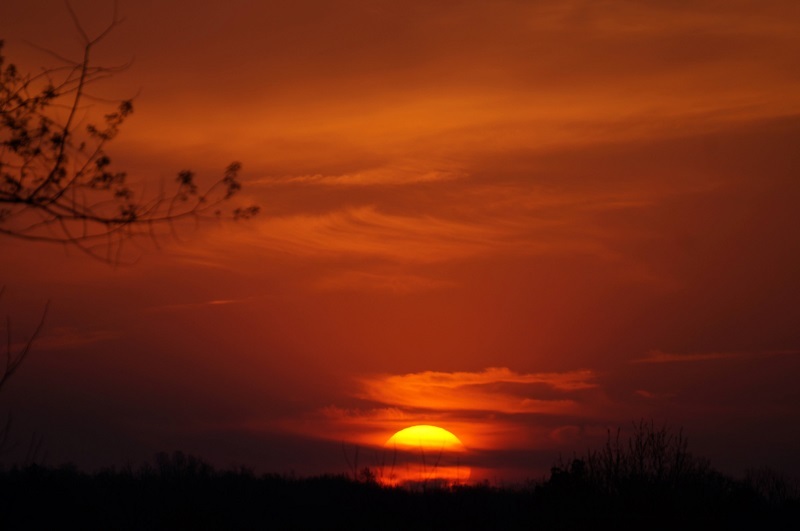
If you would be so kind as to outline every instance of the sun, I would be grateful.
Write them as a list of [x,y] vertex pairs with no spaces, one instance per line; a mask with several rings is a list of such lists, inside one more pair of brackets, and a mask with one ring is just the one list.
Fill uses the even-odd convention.
[[401,430],[397,432],[388,439],[384,446],[390,447],[395,446],[399,449],[416,449],[458,451],[464,451],[466,450],[462,442],[452,433],[440,427],[429,425],[416,425]]
[[391,454],[391,466],[386,475],[380,479],[382,483],[393,486],[419,487],[434,486],[448,487],[468,480],[471,472],[469,467],[464,464],[468,451],[459,438],[449,431],[440,427],[429,425],[416,425],[398,431],[387,440],[384,446]]

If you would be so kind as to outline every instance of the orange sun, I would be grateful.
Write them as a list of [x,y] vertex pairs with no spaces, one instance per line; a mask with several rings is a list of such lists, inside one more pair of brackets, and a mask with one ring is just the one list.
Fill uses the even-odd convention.
[[395,486],[450,486],[467,480],[470,476],[470,468],[461,463],[462,458],[467,451],[463,444],[454,434],[440,427],[428,425],[416,425],[398,431],[387,440],[384,447],[392,452],[392,465],[388,475],[380,480],[385,484]]

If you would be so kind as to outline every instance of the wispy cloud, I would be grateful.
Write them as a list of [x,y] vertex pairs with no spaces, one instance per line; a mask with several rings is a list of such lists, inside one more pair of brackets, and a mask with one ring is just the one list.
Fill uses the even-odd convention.
[[398,294],[411,293],[441,289],[453,286],[453,282],[441,279],[429,278],[419,275],[400,273],[390,273],[355,271],[344,271],[323,277],[316,284],[317,288],[324,291],[359,290],[386,292]]
[[[184,246],[184,259],[224,263],[252,263],[255,255],[281,262],[302,260],[305,267],[312,261],[324,263],[324,267],[302,269],[313,274],[307,284],[314,289],[380,291],[395,294],[435,290],[459,283],[455,278],[441,279],[425,269],[433,265],[491,257],[495,259],[512,256],[576,256],[614,263],[619,275],[645,283],[662,284],[665,280],[654,275],[642,264],[621,252],[629,244],[650,236],[642,226],[611,226],[607,222],[615,213],[648,208],[664,198],[636,184],[599,189],[594,183],[583,183],[575,190],[567,190],[519,181],[517,177],[507,175],[501,178],[481,175],[452,187],[438,188],[436,195],[406,190],[395,195],[396,202],[381,200],[356,206],[344,206],[326,203],[314,206],[294,205],[294,213],[259,217],[244,230],[231,231],[226,225],[215,229],[201,245]],[[682,183],[666,195],[705,193],[711,185]],[[314,194],[315,201],[328,193],[317,190]],[[372,196],[368,195],[359,198],[367,202]]]
[[474,255],[502,244],[509,236],[501,227],[484,226],[479,224],[444,219],[432,216],[407,216],[384,213],[373,206],[364,206],[317,215],[294,215],[266,220],[256,243],[267,248],[295,255],[324,257],[363,256],[372,256],[400,262],[425,263],[437,262]]
[[357,389],[352,392],[349,406],[328,405],[315,411],[310,417],[303,420],[287,419],[281,423],[279,429],[322,436],[326,438],[380,446],[397,430],[417,424],[434,424],[454,432],[471,448],[495,448],[500,444],[509,447],[525,447],[534,438],[541,444],[550,439],[549,432],[564,422],[562,415],[572,419],[584,414],[588,392],[595,401],[598,387],[595,372],[588,370],[542,373],[520,373],[507,368],[495,367],[476,372],[456,371],[451,372],[431,371],[398,375],[372,375],[356,379]]
[[[249,230],[235,233],[222,229],[213,238],[215,244],[186,250],[191,256],[201,253],[212,258],[220,256],[219,248],[230,248],[235,244],[247,246],[249,253],[255,249],[297,257],[336,260],[370,257],[397,264],[433,264],[491,254],[522,255],[571,254],[592,255],[608,258],[613,255],[606,243],[606,235],[587,225],[575,211],[587,212],[597,209],[597,204],[587,205],[585,198],[557,198],[508,186],[487,187],[483,186],[459,192],[461,200],[468,198],[473,205],[468,211],[455,210],[451,212],[440,204],[419,206],[420,213],[390,212],[375,205],[365,205],[338,209],[319,214],[304,213],[262,218]],[[641,207],[647,204],[619,198],[602,202],[605,209]]]
[[489,368],[480,372],[438,372],[430,371],[400,375],[383,375],[364,378],[360,381],[362,390],[356,395],[360,398],[393,406],[439,410],[455,410],[490,411],[500,413],[540,413],[563,414],[576,410],[577,404],[571,393],[597,387],[593,371],[585,370],[557,373],[535,373],[527,374],[517,373],[507,368]]
[[333,174],[320,173],[258,179],[249,184],[268,186],[303,185],[340,186],[371,186],[416,184],[429,182],[450,181],[463,178],[467,175],[463,170],[444,164],[431,161],[410,161],[401,159],[390,165]]
[[356,420],[360,422],[367,421],[383,421],[390,420],[392,421],[409,419],[410,415],[401,409],[393,407],[365,409],[356,408],[352,409],[338,407],[334,405],[329,405],[319,411],[324,418],[332,420]]
[[[82,331],[73,327],[56,327],[46,332],[43,336],[39,337],[34,340],[34,345],[37,350],[53,350],[70,348],[88,345],[116,338],[117,334],[113,332],[104,330]],[[12,345],[13,350],[23,346],[23,343]]]
[[735,359],[782,355],[796,355],[800,354],[800,350],[783,350],[748,352],[720,352],[692,353],[686,354],[668,353],[657,350],[652,350],[644,357],[631,360],[631,363],[660,364],[661,363],[675,363],[696,362],[716,360]]
[[249,296],[248,298],[236,299],[215,299],[197,302],[172,304],[158,306],[149,308],[149,311],[154,312],[165,312],[189,309],[216,306],[223,306],[244,303],[253,299]]

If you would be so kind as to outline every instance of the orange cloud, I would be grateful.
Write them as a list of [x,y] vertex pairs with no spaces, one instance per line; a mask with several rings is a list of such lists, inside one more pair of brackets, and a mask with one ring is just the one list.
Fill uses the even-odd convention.
[[[358,379],[359,390],[352,393],[353,397],[364,401],[360,407],[343,407],[329,405],[316,411],[310,419],[287,419],[278,426],[283,430],[303,433],[318,437],[380,448],[395,431],[418,424],[429,424],[442,427],[454,433],[471,449],[507,447],[524,448],[531,444],[551,445],[550,431],[559,424],[558,415],[579,416],[586,414],[583,393],[599,388],[593,370],[580,370],[557,373],[519,373],[506,368],[495,367],[476,372],[442,372],[430,371],[400,375],[377,375]],[[530,415],[555,415],[550,422],[530,422]]]
[[362,391],[356,394],[359,398],[397,406],[445,411],[459,410],[488,411],[502,413],[538,413],[563,414],[576,411],[578,405],[575,400],[562,396],[544,399],[534,396],[533,390],[525,387],[537,385],[546,387],[564,394],[596,387],[593,371],[585,370],[557,373],[545,373],[525,374],[516,373],[507,368],[489,368],[481,372],[436,372],[430,371],[400,375],[387,375],[361,379]]
[[395,274],[389,273],[357,271],[346,271],[325,276],[314,285],[322,291],[359,290],[386,292],[400,294],[441,289],[454,286],[451,281],[429,278],[417,275],[400,273]]
[[393,407],[385,408],[377,408],[364,410],[360,409],[347,409],[332,405],[324,407],[320,411],[321,415],[327,419],[339,421],[356,421],[361,422],[368,421],[401,421],[409,419],[409,415],[401,409]]
[[442,181],[449,181],[466,177],[464,171],[433,160],[406,160],[400,159],[388,165],[354,171],[335,174],[325,174],[321,173],[304,175],[294,175],[257,179],[247,183],[251,185],[282,186],[299,184],[329,186],[362,186],[385,185],[403,185]]
[[165,305],[149,308],[149,311],[155,312],[166,311],[177,311],[207,307],[212,306],[223,306],[247,302],[252,300],[252,298],[244,298],[240,299],[215,299],[191,303],[173,304]]
[[373,257],[405,263],[432,263],[471,256],[502,246],[507,236],[502,227],[483,226],[479,224],[449,220],[432,216],[406,216],[385,213],[373,206],[364,206],[315,215],[303,214],[266,219],[262,223],[257,234],[239,234],[240,238],[246,238],[251,245],[296,256],[325,258],[342,256]]
[[[305,213],[261,218],[251,225],[251,230],[241,230],[233,233],[225,227],[220,227],[205,246],[186,246],[183,250],[186,260],[225,260],[232,252],[220,252],[220,248],[246,247],[249,256],[256,250],[304,258],[331,259],[374,258],[399,264],[416,265],[438,263],[486,255],[588,254],[606,259],[618,259],[607,244],[608,235],[585,221],[598,210],[641,208],[651,204],[650,198],[622,192],[618,195],[605,194],[589,199],[582,195],[559,194],[537,188],[533,190],[506,184],[471,186],[459,191],[459,202],[468,201],[471,207],[468,212],[457,210],[447,212],[447,205],[436,205],[440,213],[430,214],[388,212],[372,204],[337,209],[319,214]],[[358,273],[349,272],[347,278],[326,281],[326,285],[349,284]],[[368,285],[384,283],[374,277]],[[367,275],[385,275],[370,270]]]
[[[117,338],[119,334],[109,331],[102,330],[88,331],[82,331],[72,327],[63,326],[54,328],[48,331],[41,337],[35,338],[34,343],[34,348],[38,350],[54,350],[72,348],[92,344]],[[21,342],[11,345],[11,350],[17,350],[24,347],[26,344]]]
[[644,357],[631,360],[631,363],[650,363],[648,364],[692,362],[715,360],[749,358],[761,356],[788,355],[795,355],[800,354],[800,350],[762,351],[764,352],[720,352],[698,353],[683,354],[669,353],[653,350]]

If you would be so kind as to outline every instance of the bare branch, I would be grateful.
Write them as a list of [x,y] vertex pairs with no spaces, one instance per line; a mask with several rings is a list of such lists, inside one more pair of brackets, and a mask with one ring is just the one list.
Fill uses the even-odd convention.
[[[31,47],[49,55],[58,60],[64,63],[73,67],[80,66],[80,63],[73,60],[65,57],[51,49],[41,46],[33,42],[26,40],[22,40],[25,44]],[[50,72],[47,69],[46,72]]]
[[[125,241],[142,235],[155,240],[155,225],[166,224],[175,235],[174,224],[183,219],[220,219],[222,203],[228,201],[240,191],[240,163],[234,162],[225,169],[221,178],[202,190],[193,172],[186,170],[179,172],[172,192],[161,191],[153,197],[131,187],[126,173],[114,169],[106,149],[133,111],[132,99],[120,101],[98,118],[98,107],[110,101],[87,93],[88,86],[114,75],[130,66],[130,62],[116,66],[98,66],[91,63],[94,47],[122,22],[115,2],[112,20],[95,36],[89,35],[68,0],[65,6],[83,42],[82,59],[72,60],[62,54],[36,46],[64,64],[33,75],[21,75],[12,64],[0,71],[0,234],[30,241],[57,243],[75,247],[103,261],[120,261]],[[259,206],[232,207],[228,215],[234,220],[247,219],[257,214]],[[0,41],[0,65],[5,64]]]
[[65,0],[65,4],[69,14],[77,30],[82,37],[85,45],[90,45],[91,41],[86,32],[83,28],[81,23],[79,19],[73,9],[69,1],[70,0]]
[[11,324],[10,316],[6,316],[6,331],[7,341],[5,365],[0,376],[0,392],[10,378],[14,375],[29,353],[32,347],[34,342],[43,328],[48,311],[50,302],[48,301],[45,306],[39,323],[33,333],[20,350],[19,352],[14,353],[12,347]]

